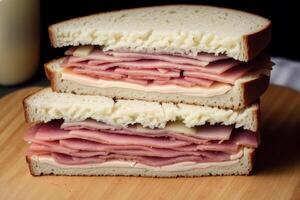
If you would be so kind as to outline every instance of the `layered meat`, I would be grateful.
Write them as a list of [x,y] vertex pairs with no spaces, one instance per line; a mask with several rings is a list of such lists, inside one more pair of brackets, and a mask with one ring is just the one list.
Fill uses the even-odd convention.
[[178,163],[187,162],[205,163],[212,162],[222,162],[237,159],[242,156],[241,153],[244,147],[256,148],[258,144],[255,132],[239,129],[234,129],[233,126],[207,125],[193,128],[192,132],[187,129],[173,128],[171,123],[165,129],[153,129],[143,128],[137,125],[126,127],[116,127],[92,120],[87,120],[80,122],[71,122],[53,121],[48,123],[38,124],[31,128],[25,135],[25,140],[31,143],[27,155],[44,155],[51,156],[58,164],[73,165],[77,165],[99,163],[104,163],[107,161],[131,161],[149,166],[158,167],[170,165]]
[[91,46],[87,47],[73,47],[66,52],[66,56],[61,66],[66,71],[71,70],[73,73],[110,81],[119,81],[146,86],[151,85],[177,85],[183,87],[200,87],[209,88],[215,83],[219,83],[232,85],[238,79],[246,75],[258,65],[257,61],[248,63],[243,63],[222,55],[217,56],[213,54],[201,53],[196,56],[157,54],[142,53],[102,51],[100,48]]

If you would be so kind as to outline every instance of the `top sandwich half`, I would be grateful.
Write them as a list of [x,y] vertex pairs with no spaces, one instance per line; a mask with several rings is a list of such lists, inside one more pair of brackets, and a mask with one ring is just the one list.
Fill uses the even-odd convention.
[[51,82],[53,90],[60,92],[100,95],[122,99],[136,99],[152,101],[182,103],[223,107],[236,109],[245,107],[253,102],[264,92],[268,85],[271,63],[269,58],[263,51],[271,40],[270,20],[249,13],[229,9],[206,6],[183,5],[165,6],[141,8],[104,13],[78,18],[55,24],[49,27],[49,33],[51,42],[54,47],[74,46],[66,52],[66,56],[46,64],[47,75]]

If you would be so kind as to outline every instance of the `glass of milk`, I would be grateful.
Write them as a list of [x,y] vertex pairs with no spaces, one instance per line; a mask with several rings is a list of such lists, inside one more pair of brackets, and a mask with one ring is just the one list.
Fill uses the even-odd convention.
[[40,32],[40,4],[39,0],[0,0],[0,85],[14,85],[25,81],[31,78],[35,72],[39,64]]

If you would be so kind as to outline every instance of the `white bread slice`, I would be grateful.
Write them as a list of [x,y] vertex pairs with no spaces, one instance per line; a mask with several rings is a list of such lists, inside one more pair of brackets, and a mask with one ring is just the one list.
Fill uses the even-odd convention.
[[247,61],[253,58],[261,52],[267,46],[271,39],[271,24],[269,20],[259,16],[245,12],[231,9],[197,5],[170,5],[166,6],[149,7],[117,11],[97,14],[89,16],[73,19],[49,26],[49,34],[51,42],[54,47],[85,45],[99,45],[104,47],[104,50],[126,50],[142,52],[171,53],[176,53],[196,55],[199,52],[205,52],[219,54],[223,53],[238,60]]
[[44,162],[40,160],[38,156],[27,156],[26,159],[29,166],[30,171],[33,176],[48,175],[64,175],[69,176],[73,175],[82,176],[114,176],[118,175],[127,176],[138,176],[161,177],[185,177],[208,176],[213,176],[236,175],[248,175],[252,169],[253,165],[254,149],[250,148],[244,148],[244,153],[243,157],[239,159],[239,162],[228,166],[213,166],[205,168],[188,170],[184,170],[179,167],[177,171],[163,171],[159,169],[151,170],[143,168],[129,167],[101,167],[97,166],[91,167],[86,167],[82,166],[78,167],[71,166],[60,166],[54,165],[48,162]]
[[80,121],[91,118],[97,121],[101,121],[108,124],[126,126],[132,124],[140,124],[144,127],[156,128],[164,128],[168,122],[178,121],[183,123],[187,127],[192,127],[205,124],[214,124],[235,125],[236,128],[242,127],[245,129],[257,132],[259,123],[259,108],[258,104],[254,104],[244,109],[238,110],[223,109],[204,106],[199,106],[183,104],[149,102],[134,100],[118,100],[114,101],[113,99],[101,96],[87,95],[78,95],[66,93],[60,93],[52,92],[50,88],[46,88],[41,90],[30,96],[24,99],[25,121],[34,123],[41,122],[48,122],[57,119],[63,119],[67,121]]
[[[270,73],[270,66],[263,67],[259,70],[265,70],[265,72],[258,71],[237,80],[231,90],[222,95],[220,95],[209,97],[192,96],[173,93],[171,94],[145,91],[125,88],[117,87],[103,88],[88,86],[74,81],[62,79],[62,68],[59,66],[63,59],[57,59],[45,64],[45,71],[48,78],[51,82],[52,90],[57,92],[68,93],[106,96],[111,98],[122,99],[133,99],[149,101],[165,102],[180,103],[211,106],[221,108],[240,109],[249,105],[255,101],[264,93],[268,86],[270,77],[263,73]],[[272,65],[269,61],[266,65]]]

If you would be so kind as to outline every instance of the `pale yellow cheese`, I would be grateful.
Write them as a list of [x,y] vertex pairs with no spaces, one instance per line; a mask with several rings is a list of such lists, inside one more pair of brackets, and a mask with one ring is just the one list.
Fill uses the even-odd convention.
[[77,49],[73,52],[73,56],[80,57],[85,57],[87,56],[93,51],[94,47],[95,46],[87,45],[83,45],[85,46],[80,46],[76,48]]

